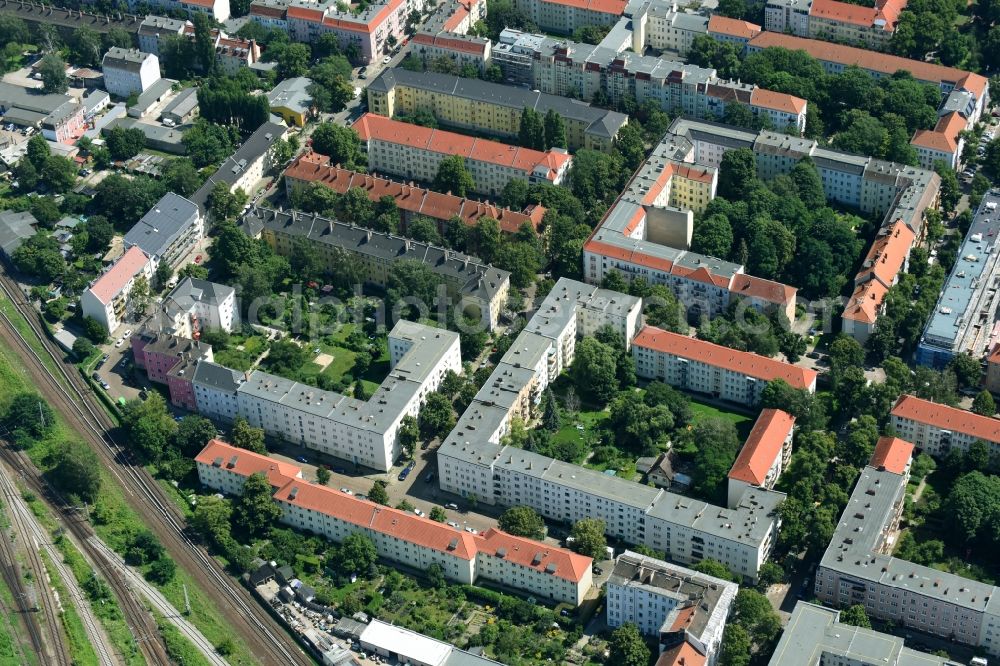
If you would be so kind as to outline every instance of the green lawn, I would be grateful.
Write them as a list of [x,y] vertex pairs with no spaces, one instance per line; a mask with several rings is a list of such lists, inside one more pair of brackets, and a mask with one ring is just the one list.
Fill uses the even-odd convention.
[[702,402],[692,398],[690,401],[690,406],[693,416],[691,425],[695,425],[702,420],[710,418],[720,418],[732,422],[736,428],[741,440],[745,440],[752,428],[755,418],[739,412],[725,410],[715,405]]
[[[566,441],[586,442],[588,435],[596,434],[603,427],[603,423],[610,417],[608,411],[581,411],[572,418],[568,415],[564,415],[562,427],[552,437],[553,441],[561,442]],[[578,428],[582,425],[583,429]]]

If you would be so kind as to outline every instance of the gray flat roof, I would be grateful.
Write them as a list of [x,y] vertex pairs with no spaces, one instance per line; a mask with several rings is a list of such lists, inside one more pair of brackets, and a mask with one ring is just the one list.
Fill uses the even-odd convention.
[[136,118],[121,117],[113,119],[102,127],[102,133],[106,133],[118,126],[127,129],[138,129],[142,131],[148,141],[179,146],[183,146],[183,131],[177,128],[170,128],[157,124],[143,122]]
[[125,247],[138,246],[147,254],[153,256],[163,256],[175,240],[198,220],[199,211],[192,202],[173,192],[169,192],[127,232],[124,238]]
[[159,78],[153,84],[138,96],[135,106],[129,107],[129,110],[135,109],[143,113],[159,101],[165,94],[169,92],[177,81],[165,78]]
[[197,87],[190,87],[179,92],[164,108],[161,113],[161,117],[171,114],[181,117],[185,116],[198,107]]
[[312,80],[307,77],[296,77],[282,80],[267,95],[270,107],[283,106],[303,113],[309,110],[312,103],[312,97],[307,90],[308,86],[312,84]]
[[222,181],[231,187],[245,172],[247,165],[261,158],[271,147],[275,141],[283,137],[287,129],[284,125],[268,121],[262,124],[240,147],[236,152],[225,161],[219,168],[191,197],[191,201],[204,211],[210,194],[215,184]]
[[215,363],[202,360],[198,362],[192,377],[192,383],[235,395],[240,385],[245,379],[244,373]]

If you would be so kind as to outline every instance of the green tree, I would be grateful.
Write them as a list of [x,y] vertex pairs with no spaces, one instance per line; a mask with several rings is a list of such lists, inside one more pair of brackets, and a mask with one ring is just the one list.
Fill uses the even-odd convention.
[[864,110],[852,109],[845,112],[846,119],[842,121],[842,125],[846,128],[835,136],[832,142],[833,146],[841,150],[858,154],[885,157],[889,139],[888,132],[883,124]]
[[705,497],[719,499],[724,493],[724,482],[739,450],[740,442],[734,425],[731,421],[719,418],[708,418],[700,421],[695,425],[692,440],[697,443],[697,451],[694,457],[694,483],[692,487],[695,492]]
[[547,150],[554,147],[563,148],[568,148],[565,125],[561,115],[550,109],[545,113],[544,122],[545,146]]
[[720,646],[719,659],[719,666],[749,666],[752,651],[752,641],[748,632],[741,626],[731,622],[726,625]]
[[781,633],[781,624],[780,619],[765,595],[752,589],[741,588],[738,593],[733,605],[734,621],[745,628],[752,639],[753,643],[759,646],[767,646]]
[[982,367],[980,361],[968,353],[962,353],[954,356],[949,365],[950,369],[954,372],[959,386],[963,388],[972,388],[977,386],[981,383],[982,375]]
[[47,284],[55,281],[63,276],[66,271],[66,263],[59,251],[59,244],[55,237],[41,234],[37,234],[24,241],[13,253],[12,262],[18,271],[37,278],[42,282]]
[[410,415],[405,415],[402,420],[398,432],[397,437],[404,454],[410,454],[415,449],[420,433],[420,429],[417,419]]
[[201,185],[203,180],[191,160],[187,158],[177,158],[168,161],[162,172],[162,179],[168,190],[187,197],[193,194]]
[[88,238],[87,249],[91,251],[105,251],[109,246],[111,240],[114,234],[114,228],[105,216],[101,215],[91,215],[87,220],[84,226]]
[[427,439],[438,437],[443,438],[451,431],[455,424],[455,417],[451,401],[442,394],[436,392],[429,394],[419,413],[418,422],[421,434]]
[[529,107],[527,107],[522,110],[519,126],[519,132],[518,136],[520,145],[529,148],[537,150],[545,150],[546,137],[544,123],[542,116],[536,111]]
[[227,183],[220,181],[213,186],[208,198],[209,211],[215,221],[230,220],[235,218],[247,201],[248,197],[244,191],[238,188],[235,192],[230,191],[230,187]]
[[331,472],[327,468],[323,467],[318,467],[316,470],[316,475],[317,483],[321,485],[326,486],[331,478]]
[[96,192],[91,208],[109,220],[114,220],[123,231],[129,229],[159,201],[166,192],[165,186],[157,180],[143,176],[127,178],[119,174],[111,174],[102,180],[95,188]]
[[359,573],[368,571],[377,559],[377,548],[370,538],[359,532],[354,532],[346,537],[340,545],[335,550],[334,560],[345,573]]
[[373,483],[373,484],[367,496],[369,500],[377,504],[388,506],[389,500],[388,494],[386,490],[386,485],[384,481],[378,480]]
[[740,201],[745,199],[757,182],[756,167],[756,159],[752,150],[745,148],[727,151],[722,158],[719,170],[718,195],[732,201]]
[[609,644],[609,663],[621,666],[647,666],[651,658],[651,652],[642,637],[636,625],[632,623],[625,623],[613,631]]
[[112,158],[116,160],[127,160],[138,154],[145,146],[145,135],[141,129],[135,128],[127,128],[116,126],[105,132],[106,145]]
[[250,538],[258,538],[266,534],[281,516],[281,508],[272,499],[273,490],[264,473],[259,472],[248,477],[243,486],[240,496],[234,504],[233,517],[234,526],[238,528]]
[[103,324],[91,317],[87,316],[83,320],[83,325],[85,334],[94,344],[103,344],[107,339],[109,333]]
[[502,235],[499,223],[495,218],[485,216],[478,219],[473,236],[478,255],[485,261],[489,263],[493,260],[500,250],[502,239]]
[[87,337],[80,336],[75,339],[72,348],[73,354],[80,360],[88,358],[93,352],[95,348],[92,342]]
[[164,555],[153,561],[145,576],[147,579],[160,585],[165,585],[173,579],[176,573],[176,563],[169,557]]
[[37,70],[41,77],[43,92],[50,94],[55,93],[61,94],[66,92],[68,88],[66,73],[66,64],[56,53],[49,53],[41,59]]
[[74,442],[62,445],[54,455],[55,463],[48,476],[61,491],[77,497],[88,503],[94,503],[100,494],[101,483],[100,466],[92,450],[84,445]]
[[730,256],[734,238],[733,230],[728,218],[720,214],[716,214],[703,219],[696,224],[692,237],[691,251],[725,259]]
[[237,416],[233,423],[230,436],[233,445],[259,454],[265,454],[267,453],[264,441],[264,429],[252,427],[246,419],[241,416]]
[[974,413],[986,416],[994,416],[997,410],[995,402],[989,391],[983,390],[974,399],[971,409]]
[[498,527],[508,533],[541,541],[545,535],[545,525],[543,520],[533,508],[526,506],[515,506],[505,510],[498,520]]
[[459,155],[449,155],[441,160],[438,170],[432,185],[433,189],[442,192],[448,192],[460,197],[464,197],[475,190],[475,183],[471,175],[465,166],[464,158]]
[[198,501],[193,514],[189,520],[191,526],[217,546],[224,543],[230,538],[232,509],[230,502],[214,495],[198,496]]
[[579,553],[598,561],[606,559],[606,551],[607,543],[605,535],[606,524],[604,520],[587,518],[576,521],[571,530],[571,535],[574,540],[573,547]]
[[173,439],[177,426],[171,417],[161,394],[157,392],[150,392],[146,400],[134,400],[127,402],[123,412],[122,424],[126,435],[126,440],[142,459],[149,461],[157,461],[163,457]]
[[555,432],[559,430],[561,426],[561,417],[558,403],[550,387],[546,387],[546,389],[543,393],[542,398],[542,424],[545,429],[551,432]]
[[445,511],[442,507],[438,506],[433,506],[429,514],[430,519],[439,522],[443,523],[447,521],[447,515]]
[[217,433],[215,425],[207,418],[192,414],[184,417],[178,424],[173,438],[175,445],[184,457],[193,457],[207,445],[209,441],[215,438]]
[[618,390],[617,365],[615,350],[593,338],[586,337],[577,346],[576,353],[570,373],[575,385],[580,392],[591,396],[602,403],[609,401]]
[[698,562],[691,567],[694,571],[726,581],[733,581],[734,576],[725,565],[718,561],[710,558],[706,558]]
[[871,624],[863,605],[859,604],[855,604],[840,612],[839,623],[866,629],[872,629]]
[[340,164],[345,168],[352,169],[360,160],[360,141],[357,134],[353,129],[336,125],[332,123],[322,123],[316,127],[311,136],[313,149],[321,154],[328,156],[332,164]]

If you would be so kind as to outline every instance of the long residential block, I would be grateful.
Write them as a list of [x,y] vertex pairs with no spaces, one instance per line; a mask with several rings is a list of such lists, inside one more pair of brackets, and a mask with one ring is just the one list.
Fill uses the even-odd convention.
[[[251,236],[263,238],[279,255],[290,256],[297,243],[313,243],[329,270],[336,270],[345,251],[357,259],[357,264],[364,272],[362,279],[367,283],[387,287],[393,263],[404,260],[420,262],[441,278],[447,288],[449,300],[461,308],[467,318],[477,318],[486,330],[493,330],[498,324],[501,310],[505,306],[510,286],[509,273],[486,264],[475,258],[461,253],[394,235],[383,233],[310,214],[278,211],[255,207],[243,217],[243,227]],[[438,304],[428,302],[427,307],[432,311],[437,310]]]
[[997,244],[1000,222],[998,211],[1000,204],[1000,190],[994,188],[983,197],[963,242],[957,253],[957,257],[917,346],[916,363],[943,369],[957,354],[967,353],[978,359],[982,358],[994,348],[1000,335],[995,324],[997,311],[1000,306],[1000,256]]
[[125,234],[124,241],[124,248],[138,247],[154,261],[154,269],[162,262],[174,269],[204,236],[204,222],[199,208],[191,201],[173,192],[168,192]]
[[735,573],[753,581],[774,544],[779,523],[775,510],[784,494],[750,487],[731,510],[632,482],[500,443],[514,419],[529,420],[545,387],[572,364],[576,338],[591,334],[602,325],[612,325],[629,341],[635,336],[640,304],[635,298],[562,278],[503,357],[438,451],[438,469],[441,489],[490,504],[531,506],[548,519],[570,524],[584,518],[604,519],[607,535],[630,543],[647,545],[680,562],[696,562],[708,557],[721,561]]
[[515,211],[484,202],[439,192],[376,176],[344,169],[330,163],[330,159],[312,151],[298,157],[285,171],[286,193],[290,196],[295,189],[316,183],[342,194],[353,188],[361,188],[373,202],[387,196],[393,198],[400,213],[404,226],[417,217],[426,217],[437,222],[439,232],[443,232],[446,225],[456,218],[469,227],[474,226],[484,217],[496,218],[504,234],[515,234],[525,222],[538,231],[546,209],[539,205],[530,205],[523,211]]
[[627,4],[626,0],[516,0],[515,7],[522,11],[540,28],[555,32],[568,34],[579,28],[592,25],[607,26],[616,24],[625,10]]
[[479,80],[427,72],[413,72],[399,67],[385,70],[368,88],[369,109],[374,113],[392,118],[412,114],[419,110],[431,111],[442,125],[508,138],[517,136],[523,109],[531,108],[543,115],[551,109],[563,117],[569,149],[588,148],[605,151],[611,148],[619,130],[628,120],[625,114],[598,108],[581,101]]
[[842,332],[863,344],[874,331],[875,324],[881,311],[886,294],[906,269],[910,253],[916,239],[914,232],[900,219],[891,225],[880,229],[854,280],[854,289],[842,315]]
[[717,657],[725,625],[738,590],[736,583],[707,575],[657,559],[627,551],[617,558],[606,588],[607,624],[614,629],[626,623],[634,623],[642,634],[657,637],[661,653],[684,646],[697,652],[701,659],[690,663],[714,663]]
[[816,388],[817,373],[811,370],[749,352],[735,350],[698,339],[645,325],[633,341],[633,356],[635,360],[637,376],[658,380],[681,389],[748,406],[758,405],[763,389],[772,381],[781,379],[794,388],[814,393]]
[[892,425],[898,434],[932,456],[943,457],[954,448],[965,453],[973,442],[980,440],[989,445],[991,456],[1000,455],[1000,419],[979,415],[963,409],[932,402],[908,394],[899,397],[890,414]]
[[748,486],[773,489],[781,474],[790,465],[795,421],[794,416],[782,410],[768,408],[762,410],[729,473],[727,486],[728,506],[735,507]]
[[[903,510],[913,445],[901,439],[880,442],[871,465],[864,469],[837,525],[816,574],[815,593],[819,601],[840,608],[862,604],[869,617],[943,637],[965,644],[982,647],[988,654],[1000,654],[1000,591],[996,587],[936,569],[911,563],[891,555]],[[906,430],[896,429],[907,438]],[[783,654],[780,644],[776,656]]]
[[492,196],[499,196],[508,182],[514,179],[537,183],[563,184],[573,159],[564,149],[554,149],[539,151],[410,124],[367,112],[354,123],[353,127],[367,151],[369,171],[380,173],[387,173],[397,177],[425,182],[433,182],[443,158],[453,155],[461,157],[475,184],[475,191]]
[[790,33],[797,36],[831,41],[846,44],[861,44],[869,48],[882,50],[886,48],[896,28],[901,11],[907,6],[907,0],[877,0],[873,7],[831,0],[767,0],[764,12],[766,30],[778,33]]
[[438,563],[448,580],[471,585],[481,578],[544,599],[578,606],[592,585],[592,560],[567,550],[492,529],[477,535],[407,512],[380,505],[319,485],[303,481],[299,468],[212,439],[196,458],[199,480],[207,487],[237,495],[248,477],[255,473],[263,473],[275,490],[273,498],[282,511],[281,521],[290,526],[339,542],[354,533],[362,533],[372,540],[381,558],[420,570]]

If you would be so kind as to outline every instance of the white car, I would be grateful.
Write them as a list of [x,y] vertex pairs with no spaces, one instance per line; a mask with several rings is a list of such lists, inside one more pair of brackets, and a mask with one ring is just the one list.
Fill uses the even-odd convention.
[[426,514],[419,509],[415,508],[413,511],[417,516],[424,517],[425,515]]
[[466,527],[465,530],[466,531],[474,535],[478,534],[478,530],[474,528],[470,527]]
[[129,338],[132,334],[133,333],[132,329],[126,329],[123,334],[123,338]]
[[345,487],[343,487],[339,490],[343,493],[349,495],[353,495],[353,492],[349,489]]
[[383,58],[382,62],[384,65],[388,65],[391,61],[392,57],[387,55]]
[[122,337],[115,342],[115,347],[121,347],[123,344],[125,339],[126,338]]

